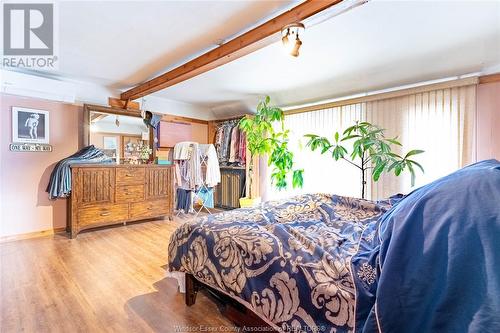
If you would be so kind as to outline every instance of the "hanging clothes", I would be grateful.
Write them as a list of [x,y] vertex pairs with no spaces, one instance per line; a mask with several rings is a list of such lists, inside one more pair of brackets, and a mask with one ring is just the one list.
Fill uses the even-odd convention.
[[216,131],[215,144],[217,155],[219,161],[222,161],[222,149],[224,133],[224,127],[221,125],[217,127]]
[[221,179],[220,168],[216,150],[213,144],[203,145],[205,144],[199,144],[200,159],[206,157],[207,161],[206,160],[207,167],[206,165],[205,184],[209,187],[213,187],[220,183]]
[[176,210],[180,210],[185,212],[186,213],[190,212],[192,209],[192,199],[191,190],[187,190],[180,188],[178,188],[176,192],[176,200],[177,198]]
[[229,161],[230,163],[234,163],[239,161],[239,143],[240,131],[237,125],[232,128],[231,137],[230,148]]
[[224,126],[224,135],[223,139],[222,156],[224,162],[227,162],[229,159],[230,147],[231,139],[232,125],[228,124]]
[[243,165],[245,162],[245,157],[246,153],[242,153],[241,145],[242,141],[241,137],[244,133],[239,128],[239,119],[234,119],[219,123],[216,129],[215,142],[215,147],[219,162],[222,165]]
[[189,158],[191,149],[191,142],[178,142],[174,147],[173,159],[176,160],[186,160]]
[[240,132],[239,143],[239,151],[238,155],[240,164],[245,165],[246,163],[246,133],[242,131]]
[[176,184],[183,189],[194,190],[198,186],[202,184],[202,172],[200,163],[199,144],[195,142],[180,142],[175,145],[173,157],[175,162],[174,164],[176,169],[180,169],[175,171],[176,177]]
[[[206,194],[209,183],[211,188],[220,182],[220,172],[217,153],[213,144],[199,144],[195,142],[179,142],[174,147],[175,183],[177,187],[176,196],[176,206],[179,211],[189,212],[193,210],[193,203],[192,196],[195,196],[197,192],[203,191],[202,198],[207,198],[212,197],[211,204],[213,209],[213,193]],[[205,168],[205,177],[203,177],[202,170],[203,165]],[[202,207],[209,207],[202,201]],[[187,199],[188,195],[190,199]]]
[[201,189],[195,193],[195,197],[198,201],[197,203],[201,205],[201,204],[208,208],[214,208],[214,200],[213,189],[211,188],[203,188]]

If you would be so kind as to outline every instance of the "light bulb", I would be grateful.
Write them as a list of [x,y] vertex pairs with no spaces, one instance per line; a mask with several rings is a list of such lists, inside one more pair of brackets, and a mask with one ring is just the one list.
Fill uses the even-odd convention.
[[294,45],[290,53],[290,55],[295,56],[293,57],[298,57],[299,55],[299,50],[302,44],[302,42],[299,38],[298,33]]
[[285,34],[282,38],[282,42],[284,47],[287,48],[289,43],[288,34],[286,36]]

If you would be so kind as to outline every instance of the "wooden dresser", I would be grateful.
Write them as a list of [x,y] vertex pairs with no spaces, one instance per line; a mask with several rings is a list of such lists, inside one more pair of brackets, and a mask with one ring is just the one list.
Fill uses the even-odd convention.
[[173,166],[147,164],[143,165],[91,164],[72,165],[72,193],[68,203],[68,217],[67,230],[73,239],[81,230],[102,226],[123,223],[145,219],[167,216],[172,220],[173,208]]

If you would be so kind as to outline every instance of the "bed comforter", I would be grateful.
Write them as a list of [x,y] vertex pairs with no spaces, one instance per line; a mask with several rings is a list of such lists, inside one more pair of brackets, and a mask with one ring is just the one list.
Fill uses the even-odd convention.
[[414,191],[377,221],[368,224],[361,237],[358,253],[351,259],[356,292],[356,331],[365,333],[392,332],[398,333],[445,332],[455,333],[500,332],[500,162],[495,160],[480,162],[462,169]]
[[355,321],[355,289],[350,265],[352,256],[356,253],[361,234],[368,224],[375,221],[399,199],[375,202],[332,195],[316,194],[299,196],[285,201],[269,202],[258,208],[237,210],[204,217],[184,224],[171,236],[169,247],[169,271],[174,272],[185,272],[194,275],[198,280],[227,294],[249,308],[272,326],[285,332],[345,332],[353,330]]
[[241,209],[208,217],[183,225],[173,234],[169,247],[169,270],[191,273],[201,281],[228,294],[258,314],[271,325],[286,332],[403,332],[407,333],[434,332],[500,332],[500,161],[490,160],[474,164],[416,190],[404,198],[375,202],[328,195],[303,195],[287,201],[270,203],[256,209]]

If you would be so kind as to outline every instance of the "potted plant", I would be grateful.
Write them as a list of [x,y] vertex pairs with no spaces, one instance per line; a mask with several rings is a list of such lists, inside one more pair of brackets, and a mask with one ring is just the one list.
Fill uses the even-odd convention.
[[[273,167],[271,175],[271,179],[273,184],[277,189],[282,190],[288,188],[290,173],[292,176],[292,185],[294,188],[303,186],[303,169],[294,169],[293,154],[288,148],[288,137],[289,131],[284,129],[284,113],[282,109],[275,106],[270,106],[270,98],[268,95],[263,101],[259,102],[254,116],[241,119],[238,127],[246,134],[247,142],[247,147],[250,153],[249,172],[247,179],[250,188],[249,197],[240,199],[240,207],[252,207],[260,203],[260,197],[252,197],[254,166],[254,157],[262,155],[269,155],[268,165]],[[280,127],[276,130],[275,125]]]
[[[374,181],[378,181],[382,173],[393,171],[396,176],[399,176],[403,171],[408,170],[411,175],[411,184],[414,185],[415,181],[415,168],[419,168],[424,173],[423,167],[413,159],[413,156],[425,152],[422,150],[412,150],[403,156],[393,153],[391,146],[396,145],[402,146],[396,138],[386,138],[384,134],[385,130],[368,122],[357,122],[348,128],[340,135],[337,131],[334,135],[334,141],[332,144],[327,138],[312,134],[305,135],[309,140],[306,145],[313,151],[319,148],[322,154],[329,153],[336,162],[341,158],[360,170],[361,178],[361,188],[362,198],[364,199],[366,195],[366,176],[368,170],[371,170],[371,174]],[[348,142],[352,142],[352,149],[351,153],[342,145]]]

